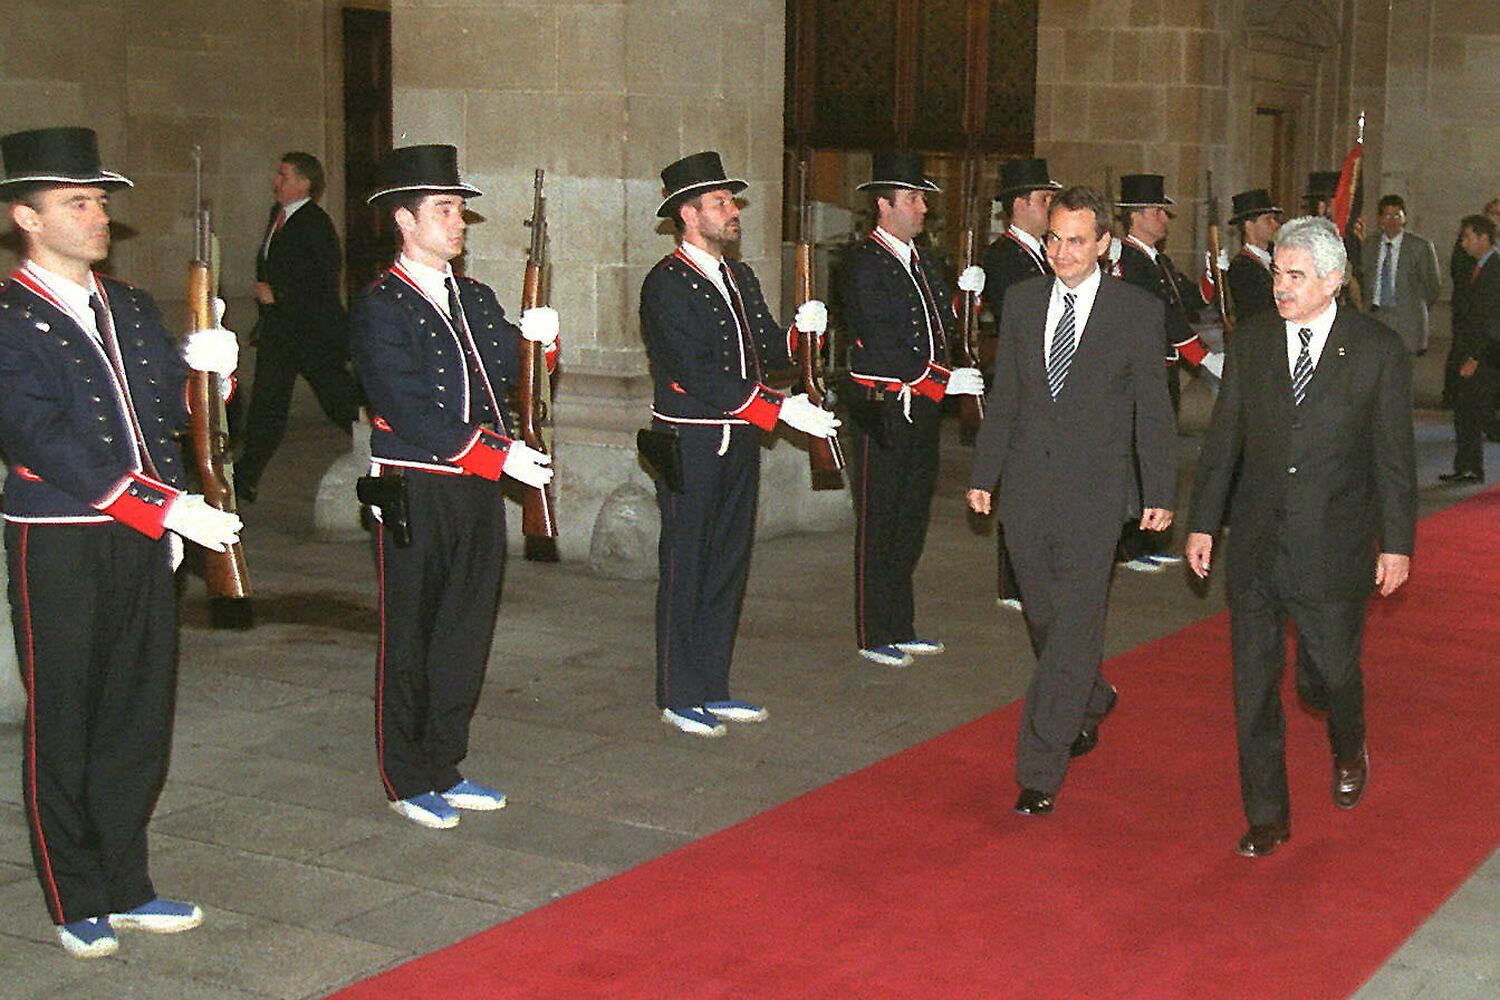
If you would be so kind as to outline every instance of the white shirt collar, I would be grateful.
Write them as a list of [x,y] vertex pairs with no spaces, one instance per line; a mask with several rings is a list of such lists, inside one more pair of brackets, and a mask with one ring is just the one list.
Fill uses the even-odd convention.
[[1155,262],[1158,255],[1157,249],[1132,235],[1127,235],[1125,239],[1143,252],[1147,254],[1151,261]]
[[1084,332],[1102,281],[1102,268],[1096,266],[1093,272],[1075,288],[1069,288],[1059,279],[1053,280],[1044,334],[1044,359],[1049,356],[1054,333],[1064,310],[1066,293],[1074,295],[1075,339],[1080,341]]
[[403,253],[398,259],[398,263],[405,272],[445,315],[450,315],[447,282],[453,275],[451,264],[446,263],[443,269],[439,270],[415,261]]
[[1028,232],[1011,223],[1007,231],[1015,236],[1014,237],[1039,257],[1045,259],[1045,254],[1040,240]]
[[1404,229],[1392,237],[1388,237],[1381,233],[1382,243],[1388,244],[1399,250],[1400,245],[1405,234]]
[[912,244],[898,239],[878,225],[874,230],[886,246],[890,248],[898,257],[906,268],[910,271],[912,256],[916,249]]
[[311,198],[303,198],[283,206],[285,217],[287,220],[299,209],[310,202]]
[[1288,355],[1288,371],[1294,371],[1296,360],[1301,350],[1300,328],[1310,329],[1312,333],[1309,343],[1309,351],[1314,368],[1318,364],[1337,314],[1338,305],[1335,300],[1321,313],[1304,324],[1284,321]]
[[734,304],[724,280],[720,269],[723,259],[688,241],[684,240],[679,244],[682,251],[689,259],[708,279],[730,305],[732,310]]
[[27,260],[23,266],[50,292],[57,296],[75,321],[96,338],[101,336],[89,299],[98,287],[92,270],[88,274],[88,285],[81,285],[71,279],[42,267],[31,260]]
[[1272,263],[1272,257],[1269,251],[1250,244],[1244,244],[1242,248],[1264,266],[1269,269]]

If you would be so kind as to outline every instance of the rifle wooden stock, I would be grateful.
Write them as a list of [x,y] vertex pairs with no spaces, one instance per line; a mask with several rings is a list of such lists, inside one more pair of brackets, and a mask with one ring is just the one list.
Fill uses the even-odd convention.
[[[207,503],[220,510],[235,511],[235,497],[226,471],[228,442],[227,424],[219,375],[195,370],[189,372],[188,389],[189,431],[192,456],[200,489]],[[241,599],[251,596],[248,572],[242,545],[237,541],[225,552],[202,549],[204,578],[209,593],[216,597]],[[189,262],[187,292],[190,332],[214,328],[212,274],[205,258]]]
[[[522,337],[519,341],[519,384],[516,396],[518,426],[517,435],[528,447],[551,454],[544,430],[550,418],[551,393],[543,346]],[[524,275],[521,311],[546,305],[545,275],[546,263],[546,226],[543,190],[543,171],[537,170],[535,175],[533,216],[528,224],[532,227],[532,238]],[[527,537],[553,539],[557,537],[556,504],[551,483],[540,487],[525,487],[522,492],[522,532]]]
[[[955,367],[979,368],[978,344],[981,302],[979,294],[961,290],[957,307],[957,334],[954,352]],[[978,241],[976,213],[978,164],[972,155],[964,160],[961,190],[963,231],[961,235],[960,274],[978,261]],[[967,432],[977,431],[984,417],[983,396],[965,395],[959,399],[960,426]]]
[[1232,309],[1229,290],[1223,269],[1219,265],[1219,257],[1222,251],[1222,242],[1219,226],[1218,205],[1214,194],[1212,170],[1206,176],[1207,218],[1207,229],[1206,236],[1209,259],[1208,265],[1214,290],[1218,313],[1226,336],[1233,328]]
[[[799,237],[794,254],[794,305],[798,307],[816,297],[814,262],[814,247],[810,223],[811,206],[807,193],[807,162],[799,163],[798,219]],[[808,450],[812,487],[816,489],[842,489],[845,460],[836,431],[828,439],[807,435]],[[798,330],[796,387],[815,405],[826,408],[826,394],[820,369],[818,335]]]

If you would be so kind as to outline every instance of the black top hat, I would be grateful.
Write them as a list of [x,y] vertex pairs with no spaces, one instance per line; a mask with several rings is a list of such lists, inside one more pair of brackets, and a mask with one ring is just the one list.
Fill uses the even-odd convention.
[[1002,165],[1000,181],[1001,187],[996,195],[997,199],[1004,199],[1040,189],[1061,190],[1062,184],[1050,178],[1046,159],[1011,159]]
[[749,187],[746,181],[726,177],[719,153],[712,151],[703,151],[682,158],[664,168],[660,173],[666,197],[657,209],[657,217],[668,218],[678,203],[697,194],[722,189],[737,193]]
[[1279,213],[1283,210],[1273,202],[1267,189],[1254,189],[1235,194],[1232,199],[1232,213],[1228,221],[1233,224],[1267,213]]
[[436,193],[453,193],[468,198],[481,196],[483,192],[459,180],[456,146],[447,144],[429,144],[394,148],[382,158],[377,171],[376,190],[367,197],[368,205],[386,202],[405,195]]
[[1175,205],[1174,201],[1164,194],[1164,176],[1157,174],[1132,174],[1122,176],[1120,180],[1120,197],[1116,207],[1123,208],[1144,208]]
[[872,160],[872,179],[857,186],[857,190],[863,191],[875,188],[900,188],[931,192],[940,192],[940,188],[932,181],[923,175],[923,159],[919,153],[899,151],[874,153]]
[[1314,171],[1309,174],[1307,188],[1304,199],[1308,201],[1331,200],[1334,196],[1341,178],[1341,171]]
[[0,183],[0,200],[12,200],[25,188],[49,185],[78,185],[93,186],[109,190],[134,186],[128,178],[101,167],[96,134],[92,129],[81,127],[56,127],[17,132],[0,137],[0,155],[4,159],[5,177]]

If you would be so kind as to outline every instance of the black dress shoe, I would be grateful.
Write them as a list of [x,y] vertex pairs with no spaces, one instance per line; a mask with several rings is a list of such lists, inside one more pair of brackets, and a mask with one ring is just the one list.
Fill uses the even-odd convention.
[[1450,473],[1439,474],[1438,479],[1442,482],[1452,484],[1466,484],[1483,483],[1485,479],[1483,472],[1471,471],[1457,471]]
[[1358,755],[1352,759],[1335,758],[1332,788],[1332,797],[1335,805],[1342,809],[1352,809],[1358,804],[1366,787],[1369,770],[1367,749],[1362,749]]
[[1020,814],[1033,816],[1044,815],[1052,811],[1055,803],[1052,795],[1031,789],[1023,789],[1015,805],[1015,811]]
[[1290,830],[1289,823],[1284,822],[1279,824],[1251,825],[1239,842],[1236,851],[1239,855],[1247,857],[1258,857],[1270,854],[1281,844],[1290,840]]
[[1069,756],[1073,758],[1080,757],[1090,752],[1097,746],[1099,739],[1099,725],[1113,710],[1118,700],[1118,691],[1111,686],[1111,694],[1109,703],[1101,716],[1093,725],[1082,730],[1070,746]]

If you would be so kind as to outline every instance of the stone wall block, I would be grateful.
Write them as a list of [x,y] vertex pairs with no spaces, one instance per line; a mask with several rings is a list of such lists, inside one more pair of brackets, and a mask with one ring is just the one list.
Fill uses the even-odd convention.
[[1123,135],[1137,141],[1159,141],[1164,137],[1167,106],[1162,89],[1154,86],[1111,85],[1094,87],[1090,92],[1087,134],[1091,139],[1107,141]]
[[558,25],[559,89],[566,92],[626,93],[625,7],[618,2],[565,6],[559,10]]
[[1082,27],[1068,27],[1064,32],[1063,64],[1065,73],[1069,78],[1092,81],[1109,79],[1112,67],[1114,31],[1102,28]]
[[625,177],[634,180],[655,179],[659,191],[659,172],[664,166],[689,152],[695,152],[702,146],[687,150],[682,149],[682,131],[677,98],[631,94],[626,97],[626,116],[623,147]]
[[[685,50],[685,46],[702,46],[717,59],[718,51],[708,28],[717,22],[718,16],[704,16],[700,19],[687,17],[671,3],[630,3],[626,15],[625,52],[627,89],[630,94],[685,97],[702,94],[705,89],[705,59]],[[690,43],[683,39],[680,27],[685,24],[698,24],[704,28]]]
[[393,10],[393,79],[418,80],[430,87],[477,90],[507,89],[556,92],[559,75],[557,16],[551,6],[505,3],[466,8],[436,7],[408,14],[403,6]]
[[572,175],[617,177],[622,173],[625,161],[625,139],[628,122],[626,100],[622,94],[563,94],[538,98],[538,104],[550,104],[555,117],[556,130],[545,152],[552,168]]
[[393,144],[399,146],[440,142],[460,145],[460,169],[470,169],[468,161],[470,143],[466,129],[467,95],[461,88],[410,87],[395,89],[392,104]]

